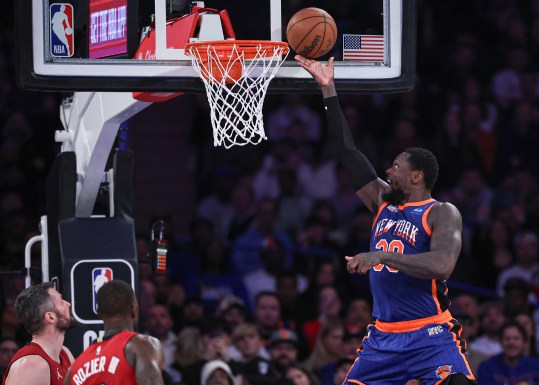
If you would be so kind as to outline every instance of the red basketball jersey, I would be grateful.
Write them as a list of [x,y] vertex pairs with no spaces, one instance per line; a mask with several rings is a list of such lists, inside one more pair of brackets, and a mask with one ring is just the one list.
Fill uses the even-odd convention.
[[50,385],[63,385],[65,376],[71,364],[69,357],[66,352],[62,349],[60,353],[60,362],[57,362],[46,353],[41,346],[32,342],[20,349],[14,356],[9,364],[2,383],[4,385],[8,376],[11,365],[20,358],[30,355],[38,355],[47,361],[50,369]]
[[123,331],[107,339],[91,344],[74,362],[71,368],[71,385],[98,385],[102,384],[113,385],[136,385],[136,379],[135,370],[127,361],[125,355],[125,347],[129,340],[139,333],[127,331]]

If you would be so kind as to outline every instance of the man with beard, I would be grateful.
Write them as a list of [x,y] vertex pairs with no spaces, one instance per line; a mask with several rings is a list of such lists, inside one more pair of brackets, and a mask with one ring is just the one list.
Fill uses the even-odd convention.
[[386,170],[386,181],[378,178],[372,165],[364,155],[355,147],[352,134],[340,107],[334,83],[333,57],[327,65],[296,55],[299,65],[311,74],[321,88],[325,104],[330,140],[337,158],[347,172],[354,189],[367,208],[376,215],[370,238],[370,251],[346,257],[348,273],[368,274],[374,303],[373,310],[374,324],[369,325],[362,349],[358,349],[358,356],[344,383],[373,385],[402,384],[412,379],[420,380],[426,385],[444,385],[473,384],[475,379],[465,358],[465,342],[459,338],[461,327],[448,311],[449,301],[445,282],[453,271],[461,249],[462,218],[456,207],[449,203],[438,202],[430,196],[438,175],[438,161],[429,150],[421,148],[409,148],[395,158],[391,167]]
[[120,280],[111,280],[102,286],[97,293],[98,315],[103,321],[104,327],[104,336],[90,345],[73,363],[67,374],[64,385],[164,385],[161,369],[163,362],[163,356],[158,338],[144,335],[134,332],[134,325],[138,319],[138,304],[133,290],[129,284]]
[[17,315],[27,331],[32,337],[31,342],[19,350],[12,359],[4,376],[3,385],[61,385],[74,358],[69,349],[63,346],[65,333],[74,323],[70,310],[71,306],[69,302],[63,300],[61,294],[53,288],[52,283],[43,283],[26,288],[18,296],[15,303]]

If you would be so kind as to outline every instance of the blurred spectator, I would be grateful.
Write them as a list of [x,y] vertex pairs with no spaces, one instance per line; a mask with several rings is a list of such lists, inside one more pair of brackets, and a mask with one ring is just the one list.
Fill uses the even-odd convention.
[[310,371],[299,365],[294,365],[294,364],[286,368],[285,373],[285,379],[289,381],[293,385],[319,385],[320,383],[315,375]]
[[[296,313],[299,306],[300,293],[299,289],[298,276],[294,271],[285,271],[278,275],[276,281],[276,293],[279,299],[281,306],[281,319],[286,323],[295,325],[294,329],[298,330],[299,325],[303,319]],[[303,290],[305,290],[304,286]]]
[[483,304],[482,303],[480,315],[481,335],[474,340],[469,344],[470,350],[474,350],[486,354],[484,355],[492,356],[500,353],[502,349],[499,338],[499,332],[505,321],[505,318],[503,314],[503,306],[501,302],[495,301],[491,301]]
[[[342,110],[354,138],[355,143],[358,148],[361,148],[365,155],[372,163],[376,170],[384,166],[380,164],[381,160],[381,151],[379,151],[379,142],[376,141],[375,132],[376,128],[368,124],[367,115],[356,101],[352,101],[348,99],[343,99]],[[347,187],[350,192],[355,193],[355,192],[348,183]],[[356,197],[355,202],[359,202]]]
[[272,366],[280,378],[283,378],[287,367],[298,363],[298,345],[297,347],[298,339],[296,333],[293,331],[285,329],[281,329],[276,331],[272,334],[268,348],[271,357],[270,361]]
[[255,204],[255,197],[253,189],[249,186],[239,184],[235,186],[232,195],[232,203],[234,210],[234,212],[230,222],[228,237],[228,241],[233,241],[241,234],[248,230],[254,218],[256,209]]
[[461,176],[458,184],[453,191],[453,202],[459,209],[463,218],[464,226],[468,228],[468,232],[473,232],[474,226],[486,223],[490,216],[489,208],[494,194],[491,188],[487,184],[481,171],[477,168],[473,167],[469,167],[461,172]]
[[390,139],[385,148],[384,164],[391,164],[391,161],[399,154],[403,152],[406,148],[417,147],[424,147],[424,139],[418,136],[416,124],[412,119],[403,116],[396,119]]
[[522,313],[516,314],[513,318],[514,321],[522,326],[526,332],[527,337],[526,342],[526,346],[523,354],[534,357],[539,357],[536,340],[537,335],[535,326],[532,318],[529,313]]
[[19,345],[23,345],[30,341],[30,336],[25,332],[23,327],[16,313],[15,306],[11,304],[4,307],[1,315],[0,322],[0,338],[9,338],[17,341]]
[[[349,228],[354,221],[353,218],[359,206],[361,208],[361,201],[357,199],[354,189],[351,187],[348,175],[342,166],[338,163],[336,171],[337,184],[335,194],[329,199],[335,208],[337,214],[339,227],[344,227],[345,230]],[[366,147],[358,147],[362,149]]]
[[208,241],[201,253],[200,271],[198,275],[194,274],[186,280],[185,286],[187,295],[199,297],[203,302],[207,314],[214,314],[221,299],[227,295],[233,295],[239,298],[247,304],[249,299],[247,290],[242,281],[241,276],[234,271],[231,267],[229,256],[229,251],[225,248],[223,243],[215,238]]
[[481,224],[476,226],[472,236],[471,253],[475,258],[477,263],[474,283],[480,286],[490,288],[495,287],[500,271],[510,266],[513,261],[512,244],[513,238],[511,228],[505,222],[500,219],[494,219],[487,224]]
[[302,331],[307,340],[309,348],[312,350],[316,348],[316,346],[319,341],[319,336],[320,330],[329,323],[338,321],[340,323],[343,309],[342,300],[338,292],[335,288],[330,286],[320,289],[317,305],[318,312],[317,317],[306,321],[303,326]]
[[355,334],[364,332],[367,328],[368,325],[374,321],[372,314],[373,308],[372,303],[363,298],[354,298],[346,303],[343,321],[344,326],[347,333]]
[[173,322],[168,309],[166,306],[159,304],[155,304],[149,309],[148,316],[145,322],[145,333],[157,338],[161,342],[164,358],[163,369],[171,378],[173,382],[179,381],[180,374],[173,366],[175,359],[175,354],[177,338],[173,331]]
[[528,283],[521,278],[513,277],[508,279],[504,285],[504,295],[503,299],[504,303],[504,313],[507,318],[512,318],[521,313],[526,313],[532,310],[528,301],[529,289]]
[[183,311],[183,306],[186,296],[186,294],[183,288],[180,284],[172,282],[167,274],[161,274],[157,273],[152,275],[152,281],[155,286],[155,302],[166,306],[174,323],[173,328],[174,333],[178,332],[181,326]]
[[234,214],[234,208],[232,200],[233,189],[235,184],[236,175],[236,171],[233,166],[227,165],[218,165],[214,171],[213,181],[215,184],[215,192],[203,200],[198,206],[197,213],[200,218],[204,218],[211,221],[214,226],[216,234],[221,241],[227,241],[230,227]]
[[278,174],[280,193],[277,199],[279,203],[279,212],[276,222],[276,226],[279,230],[288,232],[292,237],[300,231],[307,216],[310,210],[312,202],[304,193],[298,183],[295,170],[287,169],[281,169]]
[[344,328],[340,320],[327,320],[321,327],[318,334],[315,346],[308,358],[303,363],[304,367],[318,374],[322,381],[330,381],[335,373],[336,369],[336,363],[339,359],[344,357],[343,341],[344,333]]
[[370,250],[369,249],[370,235],[372,224],[372,213],[364,206],[357,208],[352,219],[352,226],[349,232],[345,246],[342,248],[348,253],[353,254]]
[[195,327],[199,327],[205,318],[205,314],[203,301],[197,296],[187,297],[183,304],[182,323],[183,327],[187,327],[191,326]]
[[177,382],[179,383],[189,385],[200,385],[200,375],[201,369],[205,361],[206,348],[199,329],[194,327],[186,327],[177,335],[175,350],[175,361],[171,367],[179,374]]
[[2,338],[0,341],[0,378],[3,378],[5,372],[12,358],[19,349],[19,346],[15,340],[11,338]]
[[282,328],[280,302],[275,292],[259,292],[255,299],[253,312],[254,320],[261,338],[267,347],[270,342],[270,340],[274,332]]
[[319,294],[324,288],[329,287],[337,288],[337,289],[341,294],[345,291],[342,288],[343,282],[339,274],[339,268],[336,261],[331,258],[320,258],[312,269],[308,287],[306,291],[300,295],[300,297],[298,313],[302,315],[305,320],[309,320],[316,319],[318,315],[318,308],[312,304],[317,304],[319,300]]
[[238,326],[244,324],[247,319],[247,311],[245,303],[242,299],[232,295],[227,295],[222,298],[217,309],[216,315],[222,318],[230,326],[231,330],[235,330]]
[[255,175],[253,181],[253,187],[257,201],[263,198],[275,199],[280,195],[280,190],[278,176],[279,171],[285,169],[296,170],[301,186],[304,182],[301,178],[302,172],[307,166],[299,154],[297,143],[288,139],[282,139],[271,144],[270,152],[265,157],[262,166]]
[[488,111],[483,111],[480,104],[472,101],[468,101],[460,106],[462,110],[463,120],[463,129],[470,138],[472,143],[476,143],[475,150],[478,155],[478,164],[480,168],[486,176],[490,174],[493,169],[495,161],[496,145],[496,138],[494,130],[495,116],[487,116]]
[[226,362],[230,362],[229,352],[231,349],[232,343],[231,334],[231,330],[228,324],[222,320],[217,318],[210,318],[205,320],[200,326],[202,340],[205,346],[205,358],[207,361],[219,359]]
[[[497,148],[496,155],[497,167],[502,174],[497,176],[499,180],[505,176],[515,177],[522,179],[518,174],[527,171],[529,175],[523,176],[539,176],[536,169],[532,174],[526,169],[539,160],[538,154],[534,150],[539,144],[539,134],[537,130],[539,123],[539,118],[537,115],[537,106],[533,103],[520,102],[514,106],[514,112],[507,117],[503,125],[500,126],[499,137],[499,144]],[[513,192],[519,199],[516,203],[523,203],[522,199],[530,192],[529,187],[530,183],[528,181],[528,186],[514,186]],[[535,180],[531,180],[532,187],[537,184]],[[523,181],[515,181],[521,185]],[[521,187],[522,191],[517,190]]]
[[500,338],[503,350],[501,353],[482,363],[479,367],[477,379],[479,385],[504,385],[508,383],[523,384],[533,384],[539,382],[539,359],[530,357],[524,354],[527,337],[526,332],[520,324],[514,322],[505,324],[500,331]]
[[[479,366],[482,362],[491,357],[491,355],[473,348],[470,343],[475,339],[478,332],[479,318],[478,310],[476,315],[472,316],[474,307],[477,308],[477,302],[469,301],[474,297],[464,294],[455,298],[460,301],[452,300],[450,310],[453,317],[457,320],[461,327],[460,334],[460,338],[464,343],[468,363],[473,374],[476,375]],[[474,303],[471,307],[467,305]]]
[[505,54],[507,66],[501,69],[494,74],[492,78],[492,91],[499,106],[503,108],[508,108],[514,103],[523,99],[523,82],[522,78],[529,69],[529,54],[523,46],[519,45],[512,45]]
[[308,140],[319,140],[321,136],[321,120],[319,115],[305,103],[306,97],[296,94],[285,94],[282,105],[268,115],[267,124],[267,133],[270,140],[275,141],[290,137],[289,129],[297,120],[305,129],[304,138]]
[[335,171],[336,167],[336,162],[332,159],[325,159],[322,153],[322,145],[312,142],[302,143],[299,149],[300,154],[305,166],[298,169],[298,180],[300,180],[303,187],[303,193],[309,198],[313,200],[326,199],[330,199],[335,193],[337,185],[336,175]]
[[342,358],[337,361],[335,367],[336,365],[336,370],[331,383],[322,382],[322,385],[342,385],[354,361],[353,359],[347,358]]
[[139,283],[140,287],[140,323],[145,326],[146,320],[149,316],[149,311],[156,303],[156,289],[155,285],[152,280],[143,278],[141,278]]
[[362,349],[363,343],[363,338],[367,335],[367,330],[366,328],[356,333],[351,333],[345,330],[343,337],[343,352],[342,356],[346,359],[354,360],[357,356],[358,349]]
[[275,223],[279,209],[277,204],[274,200],[268,199],[264,199],[259,203],[253,226],[248,230],[239,236],[234,243],[231,256],[232,262],[235,268],[241,275],[245,275],[257,269],[262,268],[263,264],[261,256],[261,252],[264,246],[269,242],[278,242],[284,247],[285,255],[284,267],[291,267],[293,262],[292,253],[293,244],[288,235],[284,232],[280,231],[275,228]]
[[300,248],[296,256],[296,269],[303,273],[309,272],[316,268],[317,260],[317,255],[324,256],[331,255],[338,246],[331,240],[330,225],[325,221],[316,217],[309,217],[305,222],[301,231],[298,235],[297,240],[298,245]]
[[514,240],[515,260],[515,264],[505,269],[500,273],[497,284],[498,295],[503,296],[504,292],[503,288],[508,279],[512,277],[517,277],[521,278],[527,283],[529,283],[533,275],[539,271],[539,239],[536,233],[532,231],[523,231],[516,234]]
[[466,324],[463,324],[463,338],[465,338],[467,342],[473,341],[479,332],[480,324],[480,311],[479,304],[476,297],[468,294],[460,294],[451,299],[451,307],[467,317]]
[[236,361],[243,363],[248,362],[256,358],[262,358],[268,360],[270,359],[269,354],[262,341],[258,332],[256,325],[249,323],[245,323],[238,326],[233,330],[232,335],[233,346],[232,347],[230,357]]
[[200,375],[201,379],[200,385],[236,385],[236,380],[230,368],[227,363],[221,360],[211,360],[204,364]]
[[194,276],[198,275],[201,268],[200,263],[202,258],[201,256],[205,251],[208,244],[216,238],[216,236],[212,222],[206,219],[196,217],[191,222],[189,226],[189,235],[184,241],[179,243],[176,248],[170,249],[167,258],[167,272],[173,281],[184,285]]
[[[276,282],[279,275],[284,272],[285,260],[285,252],[284,245],[274,238],[268,237],[265,242],[260,253],[263,265],[262,268],[257,269],[245,275],[243,281],[249,296],[250,304],[254,304],[254,300],[258,293],[265,291],[276,292]],[[296,273],[297,287],[299,292],[305,291],[307,284],[306,278]]]

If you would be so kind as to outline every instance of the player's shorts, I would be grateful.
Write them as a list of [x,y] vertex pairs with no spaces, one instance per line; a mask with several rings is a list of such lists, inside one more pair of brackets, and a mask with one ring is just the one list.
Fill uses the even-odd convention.
[[460,338],[461,326],[456,320],[452,319],[445,323],[429,324],[413,331],[390,331],[389,323],[376,323],[369,326],[367,336],[363,339],[363,349],[358,351],[358,356],[349,372],[344,384],[353,385],[403,385],[410,379],[419,379],[426,385],[440,384],[449,375],[460,372],[470,379],[475,380],[465,356],[465,341]]

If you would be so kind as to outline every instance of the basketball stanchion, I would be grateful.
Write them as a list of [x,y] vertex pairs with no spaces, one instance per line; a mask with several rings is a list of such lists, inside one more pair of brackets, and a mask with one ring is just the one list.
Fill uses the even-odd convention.
[[282,42],[255,40],[221,40],[217,41],[201,41],[185,44],[185,53],[191,58],[193,67],[204,83],[210,107],[210,113],[213,130],[214,146],[223,146],[227,149],[235,145],[258,144],[266,137],[263,125],[263,116],[262,111],[264,99],[270,82],[273,78],[288,54],[289,50],[288,43]]

